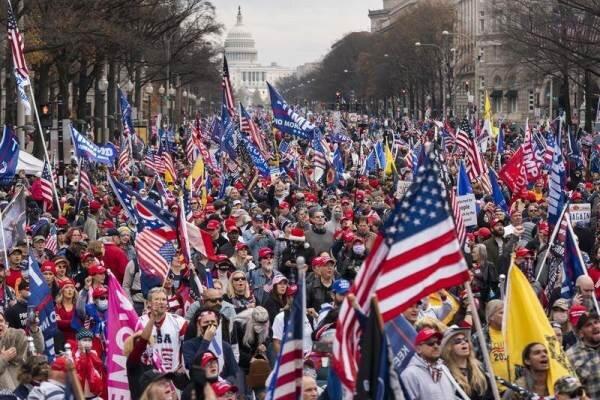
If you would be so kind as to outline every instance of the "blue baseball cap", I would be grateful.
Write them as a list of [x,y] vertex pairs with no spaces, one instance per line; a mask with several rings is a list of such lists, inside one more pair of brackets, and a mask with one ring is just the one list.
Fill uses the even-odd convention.
[[344,279],[338,279],[333,282],[332,288],[332,292],[336,294],[344,295],[349,292],[350,286],[350,282]]

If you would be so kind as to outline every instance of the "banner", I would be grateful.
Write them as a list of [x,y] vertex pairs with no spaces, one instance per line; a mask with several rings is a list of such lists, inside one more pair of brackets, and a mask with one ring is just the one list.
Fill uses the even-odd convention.
[[460,211],[462,215],[465,226],[477,226],[477,221],[476,200],[474,194],[470,193],[465,195],[457,196],[457,200]]
[[5,125],[4,127],[2,139],[0,142],[0,182],[9,183],[14,178],[18,161],[19,149],[19,143],[13,131]]
[[44,337],[45,347],[44,351],[50,362],[54,360],[55,356],[54,341],[54,337],[57,331],[55,308],[51,290],[45,280],[40,270],[38,262],[30,254],[29,259],[29,266],[28,270],[30,285],[30,296],[28,300],[28,314],[34,311],[39,320],[39,326]]
[[313,132],[316,128],[312,123],[294,111],[274,88],[268,83],[267,83],[269,90],[273,115],[273,121],[276,128],[285,133],[293,135],[308,140],[312,138]]
[[72,125],[71,127],[71,136],[76,155],[89,161],[111,166],[114,165],[118,153],[116,148],[110,143],[103,146],[99,146],[94,143],[76,130]]
[[514,154],[511,158],[502,168],[499,172],[499,176],[508,187],[514,193],[527,186],[526,172],[524,170],[523,150],[521,146]]
[[256,167],[260,174],[264,177],[269,177],[271,172],[268,164],[256,146],[249,141],[246,136],[241,135],[241,141],[245,148],[252,161],[254,167]]
[[107,337],[109,338],[106,357],[108,378],[107,380],[108,390],[108,398],[112,399],[127,400],[131,399],[126,368],[126,362],[127,358],[123,353],[123,349],[125,340],[134,333],[138,321],[138,317],[130,301],[115,277],[109,272],[107,275],[108,284],[109,300],[107,315]]
[[586,224],[590,224],[591,214],[591,203],[577,203],[575,204],[569,204],[569,212],[571,221],[574,225],[578,222],[582,222]]
[[2,237],[0,241],[0,247],[1,251],[10,250],[18,241],[25,240],[26,236],[25,227],[27,218],[26,213],[25,190],[20,190],[3,211],[2,216],[2,230],[0,233]]

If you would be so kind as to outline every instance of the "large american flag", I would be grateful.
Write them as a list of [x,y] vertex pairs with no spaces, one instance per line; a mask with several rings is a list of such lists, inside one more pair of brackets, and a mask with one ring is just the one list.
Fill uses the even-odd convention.
[[298,285],[298,291],[294,299],[290,316],[285,328],[279,355],[272,374],[267,384],[267,400],[295,400],[302,398],[303,356],[303,336],[304,320],[306,312],[305,301],[305,289],[303,283],[305,279],[300,279]]
[[230,79],[228,65],[226,57],[224,57],[223,62],[223,79],[222,83],[223,91],[223,101],[226,106],[230,116],[235,116],[235,108],[233,95],[233,91]]
[[164,161],[162,156],[158,155],[156,150],[148,146],[145,156],[144,161],[146,167],[160,174],[164,173],[165,169]]
[[190,165],[193,165],[199,153],[199,149],[196,143],[196,137],[198,131],[194,128],[190,129],[186,144],[186,157]]
[[15,71],[25,80],[29,83],[29,73],[24,54],[24,40],[18,28],[16,19],[10,1],[8,1],[7,12],[7,26],[8,40],[11,48],[14,67]]
[[[453,220],[449,212],[447,193],[441,180],[441,170],[434,158],[435,154],[431,151],[418,169],[415,181],[387,219],[382,230],[377,236],[372,250],[359,272],[351,289],[356,298],[356,303],[365,315],[369,313],[371,297],[377,295],[381,315],[384,322],[394,318],[411,305],[430,294],[441,289],[461,284],[469,278],[467,266],[462,256]],[[333,366],[347,392],[352,393],[358,368],[360,327],[357,313],[347,300],[341,307],[337,324],[333,350]]]
[[44,164],[41,176],[41,192],[43,201],[45,206],[51,206],[53,202],[53,189],[52,176],[50,171],[50,167],[47,159]]
[[79,189],[80,193],[84,193],[89,197],[87,198],[92,198],[92,194],[93,192],[91,182],[87,173],[84,168],[82,163],[80,167],[80,169],[79,174],[80,172],[79,181]]
[[56,226],[52,225],[47,239],[45,243],[45,248],[51,252],[52,254],[56,254],[58,248],[57,237],[57,231]]
[[241,131],[250,134],[251,140],[257,147],[265,159],[267,160],[272,156],[269,152],[268,147],[265,141],[262,133],[243,106],[240,103],[241,116],[240,114],[241,122]]

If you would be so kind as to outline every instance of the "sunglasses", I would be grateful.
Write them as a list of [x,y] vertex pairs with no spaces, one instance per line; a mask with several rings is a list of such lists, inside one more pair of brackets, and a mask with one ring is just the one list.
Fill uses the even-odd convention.
[[106,296],[100,296],[102,297],[98,297],[97,299],[102,300],[106,300],[109,298]]
[[207,298],[206,301],[209,302],[222,302],[223,300],[223,298],[221,297],[217,298]]
[[236,277],[231,280],[235,281],[246,281],[246,278],[244,277]]
[[456,338],[453,340],[453,344],[457,345],[459,344],[468,343],[468,342],[467,338],[463,337],[461,338]]
[[274,258],[273,255],[269,255],[262,257],[262,259],[272,259]]
[[434,341],[429,341],[422,343],[425,345],[429,347],[439,346],[441,345],[441,341],[440,340],[436,340]]

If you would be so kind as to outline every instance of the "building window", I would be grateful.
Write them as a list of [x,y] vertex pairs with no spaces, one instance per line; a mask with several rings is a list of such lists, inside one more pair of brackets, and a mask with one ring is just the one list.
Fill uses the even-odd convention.
[[484,76],[480,76],[480,88],[483,88],[481,89],[485,88],[485,78]]
[[518,97],[517,93],[514,93],[514,95],[509,95],[511,96],[507,97],[508,101],[508,112],[511,113],[516,113],[518,110]]
[[485,21],[482,17],[482,19],[480,19],[480,31],[482,34],[485,30]]
[[502,111],[502,97],[500,96],[493,96],[495,97],[491,97],[492,108],[492,112],[495,114],[501,113]]
[[245,83],[246,79],[246,72],[243,72],[242,75],[243,77],[242,79]]

